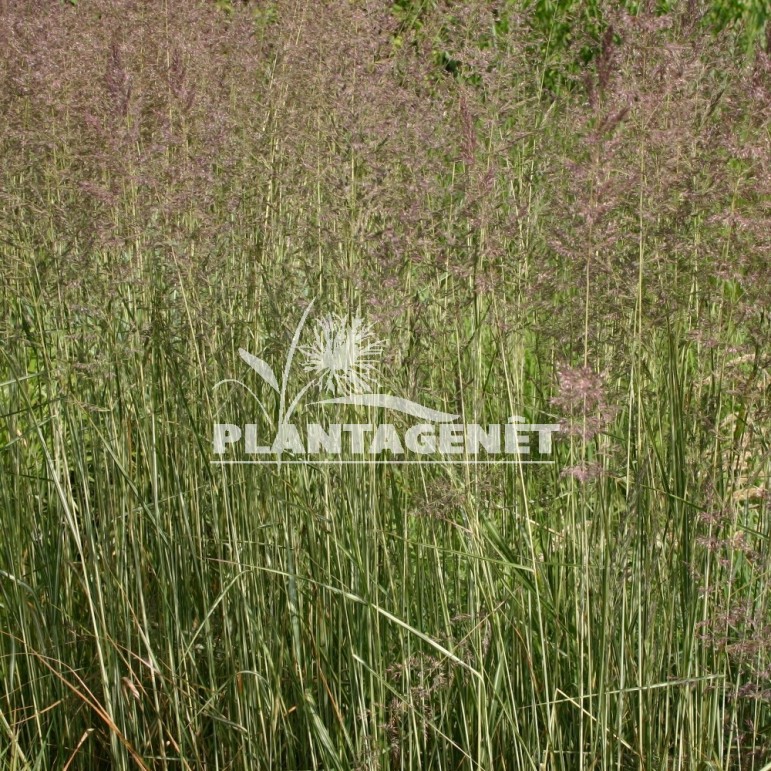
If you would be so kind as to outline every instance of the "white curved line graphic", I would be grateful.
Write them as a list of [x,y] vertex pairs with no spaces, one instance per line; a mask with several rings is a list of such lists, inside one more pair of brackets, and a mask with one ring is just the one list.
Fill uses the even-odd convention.
[[455,421],[460,415],[443,412],[426,407],[418,403],[402,398],[386,394],[353,394],[355,395],[344,396],[313,402],[313,404],[323,405],[340,404],[371,407],[381,407],[396,410],[429,421],[442,423]]

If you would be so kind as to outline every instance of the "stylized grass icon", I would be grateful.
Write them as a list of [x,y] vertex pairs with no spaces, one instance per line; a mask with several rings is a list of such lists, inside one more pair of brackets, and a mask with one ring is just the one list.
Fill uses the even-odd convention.
[[[366,324],[358,317],[349,320],[339,315],[327,315],[316,322],[313,343],[299,347],[299,341],[314,301],[310,301],[296,328],[290,345],[280,384],[270,364],[240,347],[239,356],[279,395],[279,418],[276,436],[280,436],[283,428],[288,425],[303,396],[314,386],[338,395],[311,403],[319,405],[341,404],[392,409],[430,422],[453,422],[459,415],[434,410],[413,401],[388,394],[372,392],[376,360],[383,349],[383,341],[376,339],[372,326]],[[299,350],[305,357],[304,371],[314,373],[314,377],[302,387],[287,408],[287,388],[294,357]],[[241,385],[255,398],[272,427],[273,423],[267,410],[255,393],[240,380],[229,379],[218,382],[215,387],[229,382]]]

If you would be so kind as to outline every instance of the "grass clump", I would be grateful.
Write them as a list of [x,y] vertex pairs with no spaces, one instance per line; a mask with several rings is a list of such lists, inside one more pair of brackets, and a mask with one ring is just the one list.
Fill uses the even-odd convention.
[[[770,762],[769,555],[769,57],[761,51],[739,60],[729,32],[715,36],[694,22],[692,2],[658,14],[600,5],[612,29],[590,62],[561,70],[558,91],[544,87],[549,69],[530,9],[488,3],[426,4],[408,24],[404,5],[276,2],[268,5],[80,0],[76,6],[31,0],[2,8],[0,155],[0,336],[0,769],[200,768],[375,769],[763,769]],[[318,313],[362,314],[383,344],[381,390],[485,425],[516,415],[563,426],[550,466],[362,465],[219,466],[212,463],[212,424],[224,413],[243,423],[255,418],[253,396],[219,382],[242,377],[273,419],[286,404],[238,355],[249,350],[280,376],[297,322],[312,300]]]

